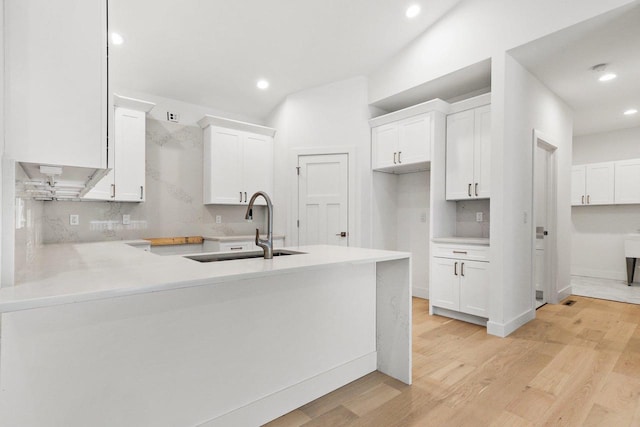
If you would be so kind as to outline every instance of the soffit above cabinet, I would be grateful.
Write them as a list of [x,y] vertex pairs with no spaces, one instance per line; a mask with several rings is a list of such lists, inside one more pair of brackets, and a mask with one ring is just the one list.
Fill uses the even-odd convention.
[[215,126],[237,130],[249,132],[270,137],[274,136],[276,132],[276,129],[268,127],[245,122],[238,121],[220,117],[208,115],[205,115],[202,119],[198,121],[198,125],[203,129],[209,126]]
[[440,99],[435,99],[386,114],[369,120],[370,127],[376,127],[393,122],[428,112],[437,111],[445,114],[449,114],[450,104]]

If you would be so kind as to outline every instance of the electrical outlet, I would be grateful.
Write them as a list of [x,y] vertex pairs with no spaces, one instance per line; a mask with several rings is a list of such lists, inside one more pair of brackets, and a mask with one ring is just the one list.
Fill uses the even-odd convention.
[[122,224],[125,225],[130,225],[131,221],[130,220],[130,215],[128,214],[123,214],[122,219]]
[[174,112],[167,112],[167,120],[171,122],[179,122],[179,114]]
[[523,222],[525,225],[528,221],[528,215],[526,211],[524,212],[523,213]]
[[69,217],[69,224],[73,226],[75,226],[79,225],[79,215],[75,214],[71,214]]
[[483,220],[483,212],[476,212],[476,222],[482,222]]
[[426,212],[422,212],[420,216],[420,219],[422,223],[426,223],[427,219],[427,215]]
[[216,215],[215,219],[215,223],[218,224],[220,224],[222,221],[222,216],[220,215]]

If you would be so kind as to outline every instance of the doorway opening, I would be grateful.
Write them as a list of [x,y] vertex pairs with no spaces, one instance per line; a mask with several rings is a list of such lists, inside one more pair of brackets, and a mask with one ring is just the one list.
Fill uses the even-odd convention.
[[533,301],[535,310],[547,303],[557,303],[556,267],[557,241],[556,237],[557,225],[557,161],[556,156],[557,146],[553,145],[541,132],[534,130],[533,135],[533,231],[532,265],[533,269]]

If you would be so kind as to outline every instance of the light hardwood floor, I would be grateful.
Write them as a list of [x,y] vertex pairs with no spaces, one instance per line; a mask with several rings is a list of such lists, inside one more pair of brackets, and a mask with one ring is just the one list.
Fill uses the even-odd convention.
[[413,386],[408,386],[376,371],[269,423],[269,427],[292,426],[493,426],[640,426],[640,306],[603,300],[572,296],[575,305],[547,305],[537,310],[537,318],[506,338],[502,339],[487,335],[485,328],[442,317],[428,315],[428,302],[420,299],[413,300]]

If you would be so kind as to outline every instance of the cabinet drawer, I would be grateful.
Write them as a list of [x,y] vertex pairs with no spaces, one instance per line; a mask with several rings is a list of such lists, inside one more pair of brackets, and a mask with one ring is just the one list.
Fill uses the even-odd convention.
[[253,243],[248,241],[242,241],[238,242],[226,242],[220,243],[220,251],[226,252],[227,251],[242,251],[253,250]]
[[453,258],[463,260],[469,260],[490,262],[489,246],[469,246],[453,244],[433,244],[432,256],[444,258]]

